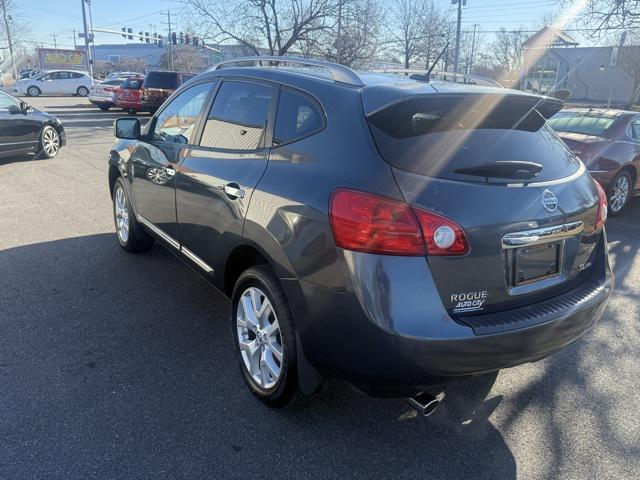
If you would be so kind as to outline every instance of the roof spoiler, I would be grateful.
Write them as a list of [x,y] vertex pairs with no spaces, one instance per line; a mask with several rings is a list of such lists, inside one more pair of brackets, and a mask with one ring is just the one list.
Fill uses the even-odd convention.
[[541,97],[535,107],[538,112],[546,119],[548,119],[552,117],[562,109],[564,105],[563,101],[559,99],[551,97]]

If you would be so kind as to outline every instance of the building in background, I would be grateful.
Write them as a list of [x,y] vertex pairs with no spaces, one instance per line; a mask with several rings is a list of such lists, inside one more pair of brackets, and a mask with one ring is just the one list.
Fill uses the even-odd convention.
[[640,64],[635,68],[633,62],[640,58],[640,46],[606,47],[579,47],[578,42],[565,32],[545,27],[524,42],[524,67],[520,82],[521,89],[543,94],[548,94],[563,89],[570,91],[569,102],[592,104],[605,104],[627,106],[638,102],[638,86],[640,74]]

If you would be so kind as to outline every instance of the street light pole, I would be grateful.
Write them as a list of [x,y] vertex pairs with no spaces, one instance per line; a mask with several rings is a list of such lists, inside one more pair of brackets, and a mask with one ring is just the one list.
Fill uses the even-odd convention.
[[85,46],[88,62],[89,73],[92,79],[93,77],[93,60],[90,49],[89,44],[89,35],[86,17],[85,0],[81,0],[82,10],[83,21],[84,39]]

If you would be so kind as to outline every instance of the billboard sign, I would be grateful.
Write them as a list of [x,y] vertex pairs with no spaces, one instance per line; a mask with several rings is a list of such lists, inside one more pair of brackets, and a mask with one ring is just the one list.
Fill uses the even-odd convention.
[[37,54],[40,70],[44,71],[60,69],[81,70],[88,70],[87,54],[86,51],[60,49],[38,48],[37,50]]

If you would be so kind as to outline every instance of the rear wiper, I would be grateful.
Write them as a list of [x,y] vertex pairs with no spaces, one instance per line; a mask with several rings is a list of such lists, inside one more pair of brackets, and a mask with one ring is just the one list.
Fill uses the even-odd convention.
[[542,171],[543,165],[534,162],[522,161],[498,161],[496,162],[470,167],[461,168],[454,171],[456,173],[474,176],[489,178],[520,179],[522,180],[534,178]]

